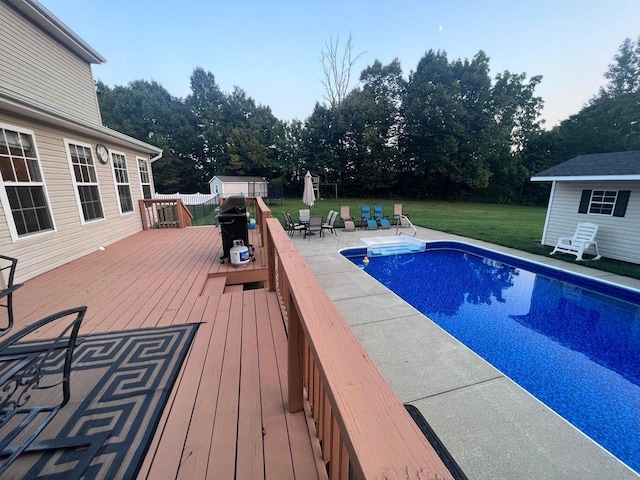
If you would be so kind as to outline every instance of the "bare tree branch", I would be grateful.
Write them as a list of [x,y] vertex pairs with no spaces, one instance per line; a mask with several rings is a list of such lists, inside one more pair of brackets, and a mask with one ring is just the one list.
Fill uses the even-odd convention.
[[337,35],[334,41],[333,36],[325,42],[325,50],[322,51],[320,59],[322,63],[324,77],[321,82],[325,88],[325,93],[324,97],[328,102],[331,108],[337,107],[344,99],[348,93],[351,76],[351,71],[354,65],[365,52],[360,53],[354,57],[353,52],[352,36],[351,33],[342,53],[338,50],[340,41]]

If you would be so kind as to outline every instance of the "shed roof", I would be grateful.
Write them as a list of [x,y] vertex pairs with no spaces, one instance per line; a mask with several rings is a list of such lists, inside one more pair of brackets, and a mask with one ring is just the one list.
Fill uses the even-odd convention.
[[531,181],[555,181],[562,180],[567,181],[590,180],[640,180],[640,151],[628,151],[626,152],[616,152],[582,155],[578,156],[540,172],[531,177]]
[[268,181],[262,177],[254,176],[214,176],[210,182],[217,178],[219,180],[224,183],[226,182],[231,183],[243,183],[247,182],[264,183],[268,183]]

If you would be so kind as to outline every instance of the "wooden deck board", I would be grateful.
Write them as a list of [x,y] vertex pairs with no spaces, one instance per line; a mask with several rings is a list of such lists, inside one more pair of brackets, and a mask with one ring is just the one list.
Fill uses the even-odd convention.
[[[283,394],[276,353],[276,348],[270,323],[259,319],[257,323],[258,333],[258,349],[261,353],[260,360],[260,376],[262,399],[264,438],[264,461],[267,478],[290,479],[295,478],[293,463],[291,456],[291,445],[289,440],[285,400]],[[269,301],[266,295],[256,295],[256,310],[260,312],[269,311]]]
[[207,470],[207,475],[213,478],[234,478],[238,418],[240,413],[238,409],[238,395],[240,384],[240,364],[242,325],[242,294],[231,294],[231,302],[229,310],[229,321],[227,339],[224,348],[224,357],[219,385],[218,401],[216,406],[215,421],[213,428],[213,438],[210,451],[210,459]]
[[236,478],[264,479],[263,429],[260,386],[260,371],[255,304],[255,291],[247,291],[243,296],[242,341],[242,348],[240,374],[240,388],[238,428],[238,441],[236,467]]
[[[183,451],[179,469],[179,477],[184,478],[205,478],[210,457],[209,453],[215,424],[215,417],[220,385],[220,381],[228,327],[228,317],[219,316],[212,329],[207,353],[203,362],[202,380],[199,385],[198,394],[190,421],[190,426]],[[218,307],[223,311],[229,311],[231,296],[225,296],[220,299]],[[216,309],[209,314],[205,314],[206,319],[216,314]]]
[[[144,231],[27,281],[14,297],[16,330],[56,311],[80,305],[88,305],[87,315],[80,334],[104,332],[182,323],[201,323],[164,410],[138,477],[147,479],[166,478],[297,478],[302,479],[325,478],[319,452],[309,437],[304,411],[291,415],[286,406],[286,335],[276,295],[261,289],[245,291],[235,287],[224,293],[226,278],[264,279],[264,265],[256,233],[252,232],[256,261],[239,268],[220,263],[221,238],[216,227],[195,227],[181,230]],[[53,336],[57,331],[55,325],[39,334],[44,338]]]

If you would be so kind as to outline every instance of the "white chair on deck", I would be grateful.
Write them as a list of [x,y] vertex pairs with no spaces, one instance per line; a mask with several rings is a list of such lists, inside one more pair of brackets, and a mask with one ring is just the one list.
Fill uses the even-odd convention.
[[583,260],[583,255],[588,248],[593,247],[596,255],[592,260],[597,260],[601,258],[595,238],[598,230],[598,225],[593,223],[586,222],[582,222],[577,225],[575,232],[572,237],[560,237],[551,255],[558,252],[576,255],[576,260],[579,261]]

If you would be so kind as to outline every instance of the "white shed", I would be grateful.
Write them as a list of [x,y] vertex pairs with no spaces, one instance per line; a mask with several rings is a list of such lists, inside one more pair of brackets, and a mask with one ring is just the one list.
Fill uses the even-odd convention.
[[234,195],[239,195],[241,194],[252,197],[268,197],[268,181],[261,177],[251,176],[214,176],[209,182],[211,194],[218,194],[222,199]]
[[542,239],[542,245],[555,246],[559,236],[571,236],[578,222],[590,222],[598,224],[599,228],[596,239],[601,255],[610,258],[640,264],[640,151],[630,151],[585,155],[580,155],[532,176],[531,181],[552,182],[552,185]]

